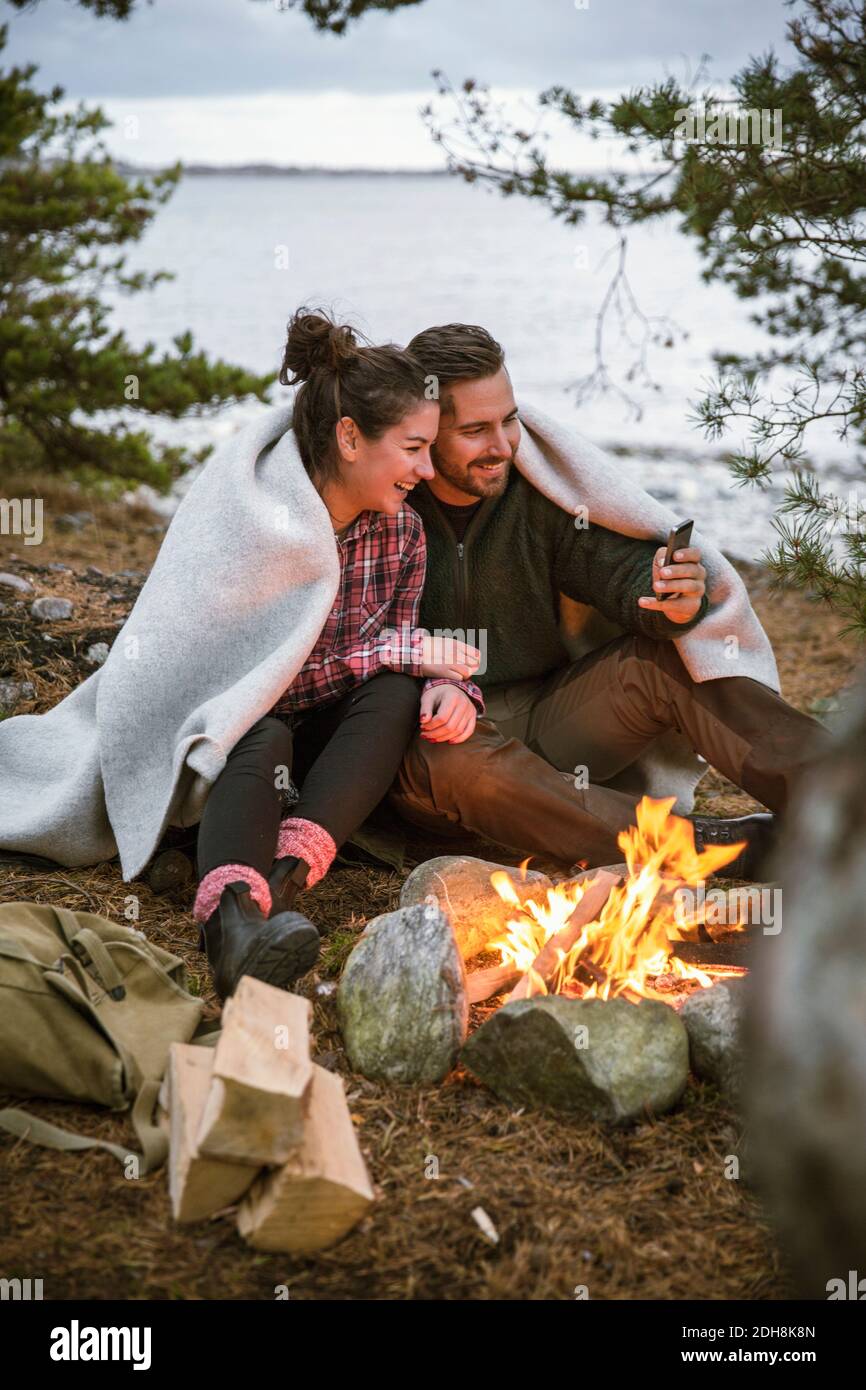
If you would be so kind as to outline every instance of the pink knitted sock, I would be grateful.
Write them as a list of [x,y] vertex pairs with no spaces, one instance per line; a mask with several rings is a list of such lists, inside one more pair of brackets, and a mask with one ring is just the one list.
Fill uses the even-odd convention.
[[252,898],[258,905],[266,916],[270,913],[272,904],[270,889],[267,880],[255,870],[243,864],[229,864],[219,866],[206,874],[199,884],[193,908],[193,918],[200,923],[205,923],[217,908],[223,891],[228,884],[237,881],[242,881],[248,884]]
[[306,882],[306,887],[311,887],[325,876],[336,854],[336,844],[328,831],[316,823],[302,818],[289,817],[281,822],[277,846],[277,858],[294,856],[305,861],[310,867]]

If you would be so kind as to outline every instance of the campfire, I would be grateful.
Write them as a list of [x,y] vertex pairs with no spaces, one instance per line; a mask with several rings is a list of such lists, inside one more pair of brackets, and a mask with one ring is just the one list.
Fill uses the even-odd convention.
[[[637,824],[618,836],[628,873],[621,875],[598,869],[547,890],[545,901],[520,898],[507,872],[493,872],[490,881],[501,898],[516,909],[504,933],[488,943],[488,950],[499,950],[500,965],[469,974],[469,998],[475,1004],[513,985],[505,1002],[547,993],[582,999],[656,999],[677,1007],[696,990],[708,988],[721,977],[744,974],[744,968],[720,963],[698,966],[683,960],[676,943],[697,941],[701,923],[700,912],[684,912],[681,889],[696,887],[736,857],[744,844],[711,847],[697,854],[691,822],[670,813],[676,798],[656,800],[645,796],[637,807]],[[727,931],[744,931],[743,923],[727,924]],[[520,867],[525,876],[528,860]]]

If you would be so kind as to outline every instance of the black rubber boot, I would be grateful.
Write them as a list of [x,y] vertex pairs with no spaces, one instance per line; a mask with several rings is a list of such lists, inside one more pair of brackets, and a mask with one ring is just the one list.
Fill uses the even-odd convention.
[[277,859],[268,878],[272,901],[271,917],[292,909],[297,895],[305,886],[310,865],[293,855]]
[[702,852],[707,846],[728,845],[745,840],[747,845],[732,862],[717,870],[714,876],[720,876],[755,881],[763,881],[768,857],[775,845],[778,833],[777,819],[771,812],[763,812],[736,818],[717,818],[695,815],[686,817],[694,826],[695,851]]
[[312,968],[318,959],[320,943],[319,933],[313,923],[299,913],[284,910],[267,919],[253,899],[245,881],[228,883],[221,896],[219,906],[200,930],[200,947],[206,951],[213,972],[216,991],[223,1000],[235,991],[242,976],[248,975],[279,988],[286,988]]

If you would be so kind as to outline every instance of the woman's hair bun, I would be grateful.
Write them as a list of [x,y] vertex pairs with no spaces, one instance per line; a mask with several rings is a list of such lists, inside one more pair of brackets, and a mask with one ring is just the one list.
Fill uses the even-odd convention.
[[359,344],[356,334],[350,326],[337,324],[325,311],[302,307],[296,311],[289,322],[280,378],[281,384],[294,384],[308,379],[317,370],[337,372],[359,356]]

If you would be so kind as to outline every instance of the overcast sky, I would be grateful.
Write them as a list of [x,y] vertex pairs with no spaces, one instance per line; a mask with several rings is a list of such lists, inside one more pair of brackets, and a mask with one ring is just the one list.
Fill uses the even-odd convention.
[[[341,167],[438,167],[442,160],[417,116],[418,105],[432,93],[431,70],[439,67],[455,82],[469,75],[494,86],[510,102],[557,83],[587,94],[611,95],[669,74],[685,82],[707,52],[711,79],[721,85],[752,55],[772,47],[790,59],[784,33],[790,10],[777,0],[588,0],[588,8],[578,10],[574,0],[430,0],[398,12],[366,15],[341,38],[316,31],[304,14],[280,10],[278,0],[141,0],[127,23],[95,18],[70,0],[43,0],[23,14],[0,1],[0,15],[11,31],[2,62],[36,62],[38,87],[63,86],[69,99],[99,103],[118,127],[104,136],[111,153],[148,166],[179,160],[210,163],[263,162]],[[583,162],[597,164],[607,156],[585,145]]]

